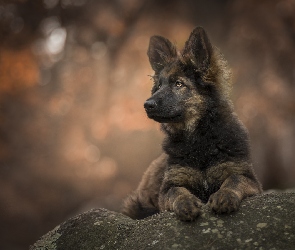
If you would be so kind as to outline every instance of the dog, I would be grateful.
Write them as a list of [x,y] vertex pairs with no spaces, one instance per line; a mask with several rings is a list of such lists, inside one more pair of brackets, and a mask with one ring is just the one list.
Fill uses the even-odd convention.
[[193,30],[182,51],[178,51],[174,45],[166,38],[159,36],[151,36],[147,55],[154,73],[153,79],[152,96],[143,104],[148,117],[160,123],[165,136],[162,155],[151,164],[145,173],[137,189],[124,200],[122,213],[134,219],[142,219],[148,216],[164,211],[173,211],[181,221],[193,221],[201,214],[203,205],[208,204],[212,211],[219,214],[237,211],[241,202],[244,198],[258,194],[262,192],[262,188],[253,170],[250,153],[248,133],[234,112],[232,103],[229,98],[229,93],[231,88],[230,75],[226,61],[218,49],[212,46],[206,33],[202,27],[198,27]]

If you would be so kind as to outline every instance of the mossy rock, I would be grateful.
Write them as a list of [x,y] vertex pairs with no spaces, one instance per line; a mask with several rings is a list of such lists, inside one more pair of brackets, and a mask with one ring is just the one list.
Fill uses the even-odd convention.
[[123,249],[121,250],[146,249],[160,250],[171,249],[267,249],[288,250],[295,249],[295,193],[289,193],[273,193],[256,196],[243,201],[238,212],[227,215],[217,215],[213,213],[205,205],[202,216],[193,222],[183,222],[178,220],[173,213],[166,212],[155,215],[142,220],[133,220],[121,214],[104,209],[95,209],[79,215],[63,223],[45,235],[30,248],[30,250],[96,250],[101,249],[108,250]]

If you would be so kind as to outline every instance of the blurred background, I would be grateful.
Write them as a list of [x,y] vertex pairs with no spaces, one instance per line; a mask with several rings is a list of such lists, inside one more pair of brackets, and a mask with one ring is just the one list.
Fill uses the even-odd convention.
[[1,249],[10,250],[26,249],[42,235],[70,217],[93,208],[102,207],[119,212],[122,199],[136,186],[149,163],[160,154],[162,135],[158,125],[146,117],[143,107],[144,101],[149,97],[152,84],[149,75],[153,75],[146,54],[150,35],[163,35],[182,47],[194,27],[203,26],[207,31],[213,44],[221,49],[233,70],[233,98],[236,111],[250,132],[253,158],[255,169],[265,189],[283,189],[295,187],[295,28],[295,0],[203,0],[178,1],[174,0],[21,0],[4,1],[0,0],[0,224],[0,235]]

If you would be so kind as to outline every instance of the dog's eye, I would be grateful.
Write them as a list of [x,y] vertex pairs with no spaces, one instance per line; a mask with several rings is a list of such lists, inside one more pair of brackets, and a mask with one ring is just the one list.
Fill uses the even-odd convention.
[[183,86],[183,83],[181,81],[177,80],[175,84],[175,86],[179,88]]
[[158,89],[159,89],[163,86],[162,85],[160,82],[157,88]]

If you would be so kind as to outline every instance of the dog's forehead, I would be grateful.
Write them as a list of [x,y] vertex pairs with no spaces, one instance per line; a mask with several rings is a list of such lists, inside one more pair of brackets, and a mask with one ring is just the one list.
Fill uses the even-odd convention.
[[169,78],[173,76],[180,76],[184,74],[183,70],[182,69],[181,65],[179,61],[175,61],[165,66],[163,70],[162,70],[160,74],[160,78],[168,79]]

